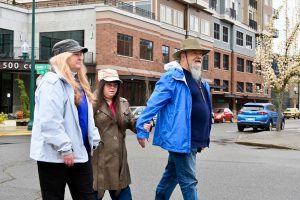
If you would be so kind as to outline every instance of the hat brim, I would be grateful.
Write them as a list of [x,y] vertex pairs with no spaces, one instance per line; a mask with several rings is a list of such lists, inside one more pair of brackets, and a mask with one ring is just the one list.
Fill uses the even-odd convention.
[[208,49],[203,49],[205,48],[199,49],[194,49],[190,48],[192,49],[183,49],[176,52],[171,56],[176,60],[178,60],[180,58],[180,54],[183,52],[193,50],[202,51],[203,53],[203,55],[209,54],[208,53],[212,50]]
[[122,83],[122,80],[112,77],[113,78],[104,78],[103,80],[107,82],[118,82]]
[[79,48],[72,49],[71,51],[68,51],[72,53],[79,52],[85,53],[88,52],[88,48],[83,47],[79,47]]

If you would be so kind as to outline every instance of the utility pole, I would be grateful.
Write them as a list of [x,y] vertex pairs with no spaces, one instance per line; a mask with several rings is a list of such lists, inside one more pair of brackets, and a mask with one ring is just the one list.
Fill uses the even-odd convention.
[[32,0],[32,41],[31,58],[31,65],[30,82],[30,121],[29,121],[27,129],[30,130],[32,130],[34,115],[34,95],[35,79],[34,75],[35,71],[35,0]]

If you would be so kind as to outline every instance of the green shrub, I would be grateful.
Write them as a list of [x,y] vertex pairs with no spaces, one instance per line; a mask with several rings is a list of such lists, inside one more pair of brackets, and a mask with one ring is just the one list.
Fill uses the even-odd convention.
[[0,114],[0,123],[2,123],[6,120],[8,119],[8,115],[3,113],[2,111]]
[[24,84],[24,81],[20,79],[16,79],[17,83],[18,81],[18,86],[20,90],[21,107],[21,111],[23,112],[23,117],[28,118],[29,116],[29,98],[26,91]]

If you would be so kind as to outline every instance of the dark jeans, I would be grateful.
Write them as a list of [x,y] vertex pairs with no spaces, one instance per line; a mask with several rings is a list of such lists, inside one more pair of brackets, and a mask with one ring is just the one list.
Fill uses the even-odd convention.
[[[132,200],[131,190],[129,186],[128,186],[125,188],[121,189],[120,193],[117,197],[115,194],[116,190],[109,190],[109,193],[112,200]],[[98,199],[97,196],[97,190],[95,193],[95,200],[101,200],[103,199],[101,198]]]
[[62,163],[54,163],[42,162],[38,161],[37,163],[42,197],[43,200],[64,200],[65,188],[66,184],[68,184],[73,200],[94,200],[93,183],[93,176],[91,162],[89,161],[85,163],[75,163],[74,166],[70,167]]

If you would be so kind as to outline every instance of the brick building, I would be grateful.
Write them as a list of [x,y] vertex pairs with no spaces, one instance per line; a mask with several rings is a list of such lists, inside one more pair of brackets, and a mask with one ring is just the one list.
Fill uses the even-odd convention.
[[[212,87],[213,107],[228,107],[236,112],[245,103],[251,101],[268,101],[270,97],[269,88],[263,88],[262,78],[252,65],[255,52],[255,34],[257,34],[257,27],[264,27],[272,13],[272,0],[259,1],[245,0],[200,0],[196,1],[188,0],[156,0],[130,1],[74,0],[70,1],[59,0],[55,1],[36,1],[36,30],[35,49],[37,62],[46,63],[50,55],[50,51],[53,44],[61,39],[72,38],[77,40],[90,50],[84,59],[88,68],[88,78],[94,89],[97,78],[97,70],[107,67],[117,69],[123,81],[122,95],[129,100],[131,105],[144,105],[154,87],[155,83],[164,71],[163,64],[172,60],[172,54],[179,49],[180,41],[188,37],[195,37],[201,40],[202,44],[212,50],[205,58],[203,64],[203,75]],[[23,69],[3,68],[3,62],[21,65],[25,64],[18,58],[21,54],[20,49],[25,40],[30,44],[31,26],[31,4],[24,1],[15,5],[0,2],[0,39],[3,38],[4,32],[9,32],[10,44],[0,41],[0,49],[9,46],[10,51],[4,50],[0,57],[0,75],[1,91],[0,112],[15,111],[19,109],[18,90],[13,80],[18,76],[29,82],[29,70]],[[7,92],[13,94],[13,101],[7,101]],[[3,86],[4,82],[10,83],[9,89]]]

